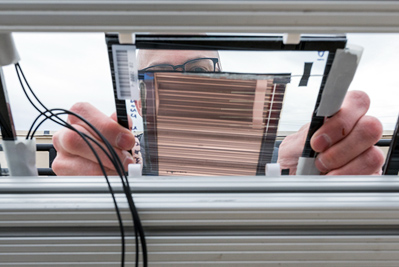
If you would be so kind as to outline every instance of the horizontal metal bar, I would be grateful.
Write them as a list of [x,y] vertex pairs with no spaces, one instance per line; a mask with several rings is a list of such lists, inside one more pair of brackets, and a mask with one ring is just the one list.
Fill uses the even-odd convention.
[[[38,143],[40,144],[36,144],[36,151],[49,151],[50,149],[54,149],[54,148],[53,144],[44,144]],[[0,151],[3,151],[3,147],[1,143],[0,146]]]
[[[381,186],[397,188],[398,177],[320,177],[275,178],[261,177],[199,177],[195,178],[157,177],[147,177],[131,179],[131,185],[135,190],[133,196],[147,237],[150,266],[363,266],[396,266],[399,259],[399,193],[377,192],[373,193],[351,192],[330,193],[326,192],[290,193],[267,192],[258,194],[247,190],[256,186],[264,189],[269,182],[275,187],[293,184],[293,189],[317,184],[319,188],[339,185],[343,187]],[[0,266],[84,266],[88,265],[103,266],[120,266],[120,239],[114,206],[109,193],[100,193],[106,185],[102,177],[5,177],[0,180],[0,242]],[[132,238],[131,218],[124,195],[118,192],[116,198],[121,210],[123,220],[128,230],[127,261],[130,265],[134,258],[134,242]],[[91,193],[79,193],[80,188],[95,188]],[[200,193],[193,189],[202,186],[211,190]],[[14,188],[15,193],[4,193],[4,187]],[[156,192],[158,187],[164,189],[170,186],[168,193]],[[230,193],[224,189],[228,185],[238,192]],[[111,177],[112,185],[118,185],[117,178]],[[62,187],[68,188],[63,194],[59,193]]]
[[[213,230],[224,231],[241,231],[241,233],[260,233],[264,231],[285,231],[294,229],[308,232],[317,230],[323,232],[349,230],[350,234],[384,229],[391,233],[399,234],[399,193],[322,193],[249,194],[191,194],[155,194],[134,194],[134,199],[144,227],[150,231],[166,230],[176,234],[184,230],[209,231]],[[11,233],[10,228],[21,228],[17,232],[24,228],[47,227],[61,227],[74,229],[78,227],[118,227],[113,203],[110,194],[0,194],[0,227],[2,235]],[[117,199],[125,224],[130,225],[131,219],[125,197],[119,194]]]
[[[399,177],[395,176],[292,176],[275,177],[257,176],[217,177],[195,177],[145,176],[140,178],[130,178],[131,189],[133,193],[207,193],[212,192],[229,193],[233,192],[242,193],[274,193],[307,192],[399,192]],[[56,178],[52,177],[5,177],[0,180],[0,193],[94,193],[108,193],[108,188],[104,177],[88,176],[61,176]],[[119,177],[109,177],[114,189],[116,193],[121,193],[122,189]]]
[[395,1],[288,1],[230,1],[223,0],[217,1],[159,1],[154,0],[144,1],[75,1],[71,2],[54,0],[46,1],[23,1],[0,1],[0,31],[6,32],[21,31],[94,31],[109,32],[113,31],[150,32],[184,32],[188,33],[201,32],[258,32],[327,33],[366,32],[398,32],[399,3]]

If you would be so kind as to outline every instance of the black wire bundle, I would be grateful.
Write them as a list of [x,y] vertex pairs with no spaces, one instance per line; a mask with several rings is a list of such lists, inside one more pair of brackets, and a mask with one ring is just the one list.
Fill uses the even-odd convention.
[[[141,244],[143,262],[143,266],[148,266],[148,262],[146,242],[143,227],[133,200],[128,179],[125,173],[122,162],[111,145],[106,139],[94,126],[81,116],[70,111],[61,108],[49,109],[40,101],[31,88],[19,64],[17,62],[15,66],[19,81],[25,95],[34,108],[40,113],[34,121],[27,134],[26,139],[33,138],[38,128],[48,119],[77,133],[85,142],[90,148],[99,164],[107,183],[110,193],[112,197],[116,212],[120,230],[122,247],[121,256],[121,266],[125,266],[125,253],[126,249],[124,228],[119,208],[116,200],[115,195],[105,170],[105,168],[91,142],[95,144],[108,158],[111,161],[121,180],[123,190],[127,200],[133,221],[135,237],[135,246],[136,250],[135,259],[135,266],[139,266],[139,239]],[[96,134],[106,146],[106,149],[96,140],[92,137],[79,131],[66,121],[58,116],[67,114],[78,118],[88,125]],[[26,90],[23,81],[24,81],[30,92],[35,99],[45,111],[41,111],[33,102]],[[41,120],[38,124],[39,118]],[[22,82],[21,75],[23,79]]]

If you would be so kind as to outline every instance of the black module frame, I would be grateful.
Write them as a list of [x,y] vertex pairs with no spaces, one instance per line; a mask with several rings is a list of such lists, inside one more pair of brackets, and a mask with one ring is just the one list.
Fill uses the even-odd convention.
[[[301,36],[299,44],[284,44],[283,36],[243,36],[221,35],[151,35],[139,34],[135,36],[135,44],[137,49],[159,49],[182,50],[226,50],[249,51],[328,51],[329,53],[318,95],[315,105],[309,130],[302,156],[307,157],[313,157],[317,155],[310,145],[310,140],[313,134],[323,125],[324,117],[317,116],[317,110],[319,106],[327,78],[334,60],[337,49],[344,49],[347,42],[346,36]],[[116,88],[116,80],[114,70],[112,50],[112,45],[120,45],[117,33],[110,33],[106,35],[106,40],[110,64],[118,122],[128,129],[128,122],[125,101],[117,99]],[[257,171],[257,175],[265,175],[264,165],[261,164],[262,152],[264,146],[262,140],[262,147],[260,153]],[[146,118],[143,111],[144,132],[146,129],[146,120],[154,118]],[[148,135],[155,140],[146,140],[149,142],[156,142],[156,137],[154,133]],[[157,167],[157,162],[154,161],[152,165]],[[151,158],[156,160],[156,156]],[[156,172],[151,174],[157,175]]]

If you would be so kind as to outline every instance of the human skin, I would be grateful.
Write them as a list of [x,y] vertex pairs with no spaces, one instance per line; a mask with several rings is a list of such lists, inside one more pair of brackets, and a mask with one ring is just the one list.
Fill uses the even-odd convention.
[[[349,91],[346,96],[339,112],[332,117],[327,119],[324,124],[313,136],[311,140],[311,145],[314,150],[319,153],[315,162],[316,167],[324,174],[333,175],[366,175],[373,174],[377,175],[381,174],[384,156],[381,150],[373,145],[382,137],[382,126],[378,119],[374,117],[365,115],[370,105],[370,100],[366,93],[359,91]],[[279,150],[278,161],[283,169],[290,169],[290,174],[295,174],[298,159],[301,155],[305,141],[309,124],[306,124],[296,133],[286,137],[281,144]]]
[[[339,112],[331,118],[327,119],[325,123],[314,135],[311,140],[311,145],[314,150],[319,153],[316,162],[316,167],[323,173],[331,175],[357,175],[380,174],[384,159],[382,152],[374,145],[380,138],[382,134],[382,126],[378,119],[365,115],[370,105],[370,100],[365,92],[357,91],[351,91],[347,95]],[[100,167],[90,150],[83,142],[78,134],[65,128],[56,133],[53,137],[53,143],[57,151],[57,156],[53,162],[52,167],[56,175],[102,175]],[[71,107],[72,111],[84,117],[100,130],[110,142],[123,162],[123,166],[127,169],[128,164],[137,162],[127,150],[133,150],[136,143],[134,135],[127,129],[119,125],[116,121],[116,115],[107,116],[88,103],[77,103]],[[165,63],[175,65],[179,65],[191,59],[206,57],[218,57],[218,53],[214,51],[184,51],[162,50],[141,50],[138,56],[140,69],[153,65]],[[295,174],[298,159],[301,155],[309,126],[305,125],[296,133],[286,137],[280,146],[278,160],[282,169],[290,169],[290,174]],[[68,121],[79,130],[97,139],[89,128],[75,117],[69,116]],[[97,152],[104,163],[107,173],[111,175],[117,174],[112,164],[101,151]],[[138,108],[142,104],[138,102]]]

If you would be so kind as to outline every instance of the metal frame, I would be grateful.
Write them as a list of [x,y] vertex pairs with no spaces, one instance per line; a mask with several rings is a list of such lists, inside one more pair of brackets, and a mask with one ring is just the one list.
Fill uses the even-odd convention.
[[[148,242],[150,266],[397,266],[399,245],[399,177],[311,177],[293,178],[237,177],[183,178],[158,177],[130,179],[136,205],[140,213]],[[120,238],[114,208],[103,177],[64,177],[55,178],[10,177],[0,180],[0,266],[15,266],[47,265],[56,266],[86,266],[90,264],[98,266],[119,266]],[[119,188],[117,197],[125,224],[131,225],[127,204]],[[132,263],[134,258],[134,233],[129,232],[127,262]],[[119,187],[118,179],[114,177],[111,181],[115,188]]]
[[[295,179],[265,180],[268,178],[240,177],[240,181],[228,178],[209,180],[202,178],[196,182],[189,179],[178,182],[169,177],[164,180],[146,178],[141,188],[133,181],[133,189],[142,188],[134,194],[146,229],[153,227],[147,234],[151,266],[354,266],[398,266],[399,241],[398,184],[398,177],[342,177],[338,178],[318,177],[299,177]],[[181,1],[122,1],[80,0],[71,2],[51,0],[1,0],[0,5],[0,32],[46,31],[155,32],[237,32],[256,33],[285,32],[294,33],[399,32],[399,1],[235,1],[229,0]],[[63,178],[1,177],[0,182],[0,265],[5,266],[84,266],[91,264],[98,266],[119,266],[120,238],[111,201],[102,178],[85,177]],[[248,191],[265,188],[265,184],[283,191],[250,193],[253,199],[245,198]],[[221,193],[228,188],[238,190],[233,193]],[[208,192],[198,199],[200,189]],[[149,193],[162,187],[163,193]],[[210,188],[221,192],[209,193]],[[264,216],[260,222],[256,216]],[[186,228],[185,232],[176,230]],[[166,193],[167,189],[175,193]]]
[[385,32],[398,32],[399,24],[399,1],[380,1],[356,0],[346,1],[324,0],[307,1],[303,0],[289,1],[253,0],[249,1],[225,0],[214,1],[210,0],[201,1],[195,0],[150,0],[144,1],[140,0],[126,1],[121,0],[113,1],[91,0],[61,1],[53,0],[1,0],[0,5],[0,31],[6,32],[27,31],[77,31],[90,32],[94,31],[107,32],[184,32],[188,33],[201,32],[226,32],[269,33],[273,32],[310,33]]
[[[274,36],[270,35],[264,36],[244,36],[222,35],[203,36],[189,35],[147,35],[135,35],[135,46],[140,49],[202,50],[231,50],[254,51],[328,51],[329,53],[313,114],[309,131],[303,151],[303,157],[314,157],[315,153],[310,145],[310,140],[312,136],[321,126],[324,122],[324,117],[316,115],[329,72],[333,63],[336,50],[345,48],[346,42],[346,36],[302,36],[297,44],[285,44],[283,36]],[[149,96],[145,102],[149,112],[143,112],[143,116],[144,132],[150,134],[146,138],[150,147],[146,151],[152,150],[155,154],[151,158],[151,163],[152,169],[148,172],[152,175],[158,175],[158,169],[156,117],[153,113],[152,101],[155,101],[155,97]],[[106,34],[106,40],[114,91],[116,109],[117,113],[118,121],[124,127],[128,128],[127,114],[124,100],[117,99],[116,94],[116,80],[113,62],[112,46],[119,43],[118,34]],[[265,175],[265,165],[268,161],[260,150],[258,165],[256,175]],[[263,136],[262,143],[263,148],[266,142],[266,136]],[[132,44],[122,44],[128,46]]]

